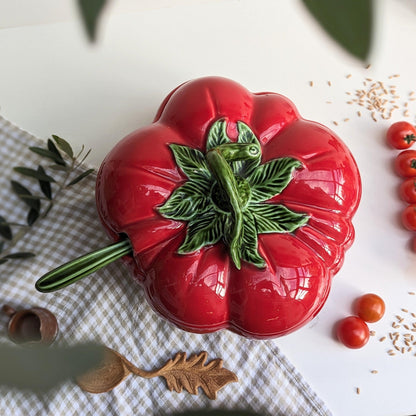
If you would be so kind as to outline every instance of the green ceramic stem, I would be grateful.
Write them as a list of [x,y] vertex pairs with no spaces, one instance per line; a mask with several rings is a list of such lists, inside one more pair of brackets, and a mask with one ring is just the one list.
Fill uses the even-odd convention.
[[243,203],[239,194],[236,178],[229,163],[234,161],[249,160],[258,157],[259,151],[258,147],[254,144],[232,143],[228,143],[217,146],[206,153],[206,158],[209,168],[216,179],[219,185],[228,197],[232,212],[233,220],[233,226],[230,237],[230,254],[235,266],[239,269],[241,268],[240,251],[241,241],[243,226]]
[[41,292],[52,292],[67,286],[98,270],[121,257],[131,254],[132,250],[131,243],[127,240],[123,240],[106,247],[84,255],[65,264],[43,275],[35,284],[36,289]]

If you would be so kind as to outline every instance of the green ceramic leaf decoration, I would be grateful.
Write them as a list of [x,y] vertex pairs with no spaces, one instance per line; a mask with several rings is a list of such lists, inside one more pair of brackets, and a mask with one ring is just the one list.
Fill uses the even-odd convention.
[[191,220],[188,224],[187,232],[185,240],[178,250],[178,254],[185,254],[193,252],[205,246],[217,243],[224,235],[224,227],[226,219],[225,215],[212,210],[208,210],[199,214],[195,220]]
[[248,181],[252,187],[252,195],[251,202],[263,202],[282,192],[291,180],[293,170],[300,168],[302,165],[299,160],[289,157],[285,157],[283,158],[275,159],[257,167],[251,175],[249,176]]
[[[243,177],[247,177],[261,162],[261,152],[259,151],[258,157],[254,159],[244,160],[233,162],[232,166],[234,173]],[[239,133],[237,143],[250,143],[255,144],[261,151],[261,147],[260,143],[250,128],[245,123],[239,122],[237,124],[238,131]]]
[[205,157],[203,153],[197,149],[182,145],[172,144],[171,143],[170,147],[174,155],[177,164],[181,169],[186,176],[190,179],[197,180],[203,178],[210,180],[211,176]]
[[276,233],[293,232],[308,221],[308,216],[302,213],[295,212],[280,204],[257,204],[251,207],[251,211],[254,217],[258,233]]
[[241,259],[263,269],[267,265],[258,250],[258,233],[284,233],[293,232],[308,222],[308,216],[302,213],[293,212],[283,205],[278,205],[264,202],[283,191],[292,179],[294,170],[302,168],[301,162],[291,157],[275,159],[261,165],[261,145],[251,129],[244,122],[237,122],[238,134],[237,142],[231,142],[226,133],[226,121],[220,119],[214,123],[207,134],[206,155],[197,149],[182,145],[170,144],[177,165],[188,178],[186,182],[175,189],[165,203],[157,209],[164,218],[188,222],[184,240],[178,251],[179,254],[188,254],[207,246],[215,244],[221,240],[228,246],[230,256],[236,268],[240,269]]
[[253,264],[258,267],[261,268],[265,267],[265,261],[261,256],[258,251],[258,233],[254,217],[251,212],[246,212],[244,215],[244,219],[243,232],[241,252],[241,258],[246,261]]
[[320,24],[327,33],[340,45],[357,58],[364,60],[367,58],[370,51],[373,28],[373,10],[374,6],[372,0],[302,0],[305,6]]
[[230,141],[226,131],[226,126],[227,128],[226,121],[222,119],[215,122],[212,126],[208,133],[206,147],[206,151],[213,149],[213,148],[222,144],[229,143]]
[[207,196],[210,189],[207,182],[202,180],[197,181],[189,181],[174,191],[169,198],[158,210],[164,217],[177,220],[188,221],[192,219],[195,216],[199,215],[200,212],[205,210],[210,202]]

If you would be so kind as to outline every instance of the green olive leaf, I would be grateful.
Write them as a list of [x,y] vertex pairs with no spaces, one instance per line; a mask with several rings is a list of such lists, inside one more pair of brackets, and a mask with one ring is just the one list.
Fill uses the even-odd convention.
[[302,0],[304,5],[329,35],[340,45],[353,55],[364,61],[368,56],[371,45],[373,26],[373,0],[344,0],[340,1],[328,0]]
[[29,207],[34,209],[38,211],[39,213],[40,209],[40,200],[39,198],[35,198],[29,190],[25,187],[16,181],[12,180],[11,179],[11,183],[12,189],[22,201],[24,201]]
[[280,204],[256,204],[250,207],[250,210],[255,220],[257,233],[280,233],[293,232],[300,227],[306,224],[309,218],[307,214],[295,212]]
[[177,164],[187,177],[192,180],[204,179],[211,180],[212,176],[208,167],[205,157],[203,153],[197,149],[182,145],[172,144],[171,143],[170,148],[172,150],[175,160]]
[[12,230],[10,226],[7,222],[4,217],[0,216],[0,235],[7,240],[12,240],[13,236]]
[[9,254],[1,258],[6,259],[26,259],[31,258],[36,256],[34,253],[30,252],[18,252],[10,254]]
[[60,164],[62,163],[62,159],[61,157],[56,155],[54,152],[47,149],[42,148],[38,147],[29,147],[29,150],[41,156],[51,160],[55,162],[56,163]]
[[70,144],[64,139],[56,135],[52,135],[52,137],[54,140],[56,144],[69,158],[74,159],[74,153],[72,148]]
[[47,146],[49,151],[53,153],[56,157],[54,160],[56,164],[62,166],[66,166],[66,163],[58,149],[54,143],[51,139],[48,139],[47,142]]
[[30,226],[32,226],[36,221],[39,218],[40,212],[32,208],[30,208],[30,209],[27,216],[27,224]]
[[[47,199],[51,200],[52,198],[52,190],[50,181],[46,181],[41,179],[39,179],[39,185],[42,192],[46,197]],[[42,175],[46,175],[46,173],[44,169],[41,165],[39,165],[37,171]]]
[[95,171],[93,170],[95,169],[88,169],[72,180],[68,183],[67,187],[71,186],[75,184],[76,184],[81,181]]
[[31,168],[23,167],[17,166],[19,167],[14,167],[13,170],[25,176],[31,177],[42,181],[49,182],[55,182],[55,180],[50,176],[37,170]]
[[283,158],[279,158],[258,166],[248,178],[248,181],[251,186],[252,193],[251,200],[253,202],[263,202],[282,192],[292,179],[292,172],[302,166],[301,162],[299,160],[289,157],[285,157]]
[[90,41],[94,41],[96,37],[97,25],[101,14],[107,1],[105,0],[78,0],[78,4],[84,25],[88,35]]

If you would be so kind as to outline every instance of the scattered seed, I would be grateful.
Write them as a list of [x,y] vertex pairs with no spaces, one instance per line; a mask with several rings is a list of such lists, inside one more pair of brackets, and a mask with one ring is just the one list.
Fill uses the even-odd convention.
[[371,373],[374,374],[378,374],[378,371],[376,370],[372,370]]
[[348,79],[352,77],[352,74],[349,74],[345,77]]
[[406,313],[410,312],[407,310],[409,309],[402,308],[401,310]]
[[356,392],[359,396],[360,392],[361,392],[359,387],[356,388]]
[[371,64],[369,64],[364,68],[369,69],[371,66]]
[[309,85],[312,87],[314,85],[312,80],[311,82],[310,80]]
[[331,81],[327,81],[329,87],[330,86],[332,85]]
[[384,336],[380,338],[379,341],[382,342],[386,340],[386,336]]
[[338,122],[334,121],[333,120],[333,124],[337,126],[338,126]]
[[342,121],[347,122],[351,119],[347,118],[346,118]]

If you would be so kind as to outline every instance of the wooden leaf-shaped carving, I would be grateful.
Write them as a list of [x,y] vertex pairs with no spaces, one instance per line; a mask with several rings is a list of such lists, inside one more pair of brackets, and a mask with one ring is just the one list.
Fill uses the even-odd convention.
[[170,360],[158,371],[158,375],[164,377],[167,383],[169,390],[174,390],[179,393],[184,389],[192,394],[198,394],[198,387],[201,387],[207,397],[213,400],[217,398],[217,392],[223,387],[229,383],[238,381],[237,377],[234,373],[227,369],[223,368],[223,359],[214,359],[205,365],[207,358],[207,352],[203,352],[191,356],[186,360],[186,352],[177,353],[174,358]]
[[185,352],[177,353],[174,358],[169,360],[161,368],[150,371],[138,368],[119,353],[109,348],[104,347],[104,357],[100,365],[80,377],[77,378],[77,384],[85,391],[92,393],[102,393],[110,391],[119,384],[131,373],[137,376],[148,379],[156,377],[164,377],[167,383],[167,386],[170,391],[174,390],[179,393],[184,389],[192,394],[198,394],[198,388],[201,387],[207,397],[213,400],[217,398],[217,392],[223,387],[229,383],[238,381],[237,377],[234,373],[227,369],[223,368],[223,360],[218,358],[211,361],[205,365],[207,358],[207,352],[204,351],[198,354],[192,355],[187,361]]

